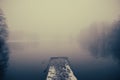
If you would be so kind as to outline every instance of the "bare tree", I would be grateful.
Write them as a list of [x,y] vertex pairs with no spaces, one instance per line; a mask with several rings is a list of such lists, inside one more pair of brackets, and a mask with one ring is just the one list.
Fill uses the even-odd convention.
[[9,52],[8,47],[6,43],[6,42],[8,35],[7,28],[7,24],[6,24],[4,15],[1,9],[0,10],[0,80],[2,80],[4,76],[6,70],[8,59],[8,54]]

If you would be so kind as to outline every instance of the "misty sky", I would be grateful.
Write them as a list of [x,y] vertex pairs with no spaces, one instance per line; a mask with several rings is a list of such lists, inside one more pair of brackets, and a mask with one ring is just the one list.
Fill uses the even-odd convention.
[[119,5],[120,1],[118,0],[0,0],[0,6],[4,12],[5,16],[6,16],[7,22],[9,29],[10,34],[9,39],[9,41],[13,42],[28,41],[38,41],[42,46],[39,47],[43,50],[47,49],[51,51],[51,53],[55,51],[57,52],[66,53],[74,52],[78,50],[78,45],[77,41],[78,37],[82,38],[82,36],[79,36],[80,33],[86,31],[89,26],[94,23],[99,23],[103,22],[108,23],[118,19],[117,18],[120,16],[120,10]]

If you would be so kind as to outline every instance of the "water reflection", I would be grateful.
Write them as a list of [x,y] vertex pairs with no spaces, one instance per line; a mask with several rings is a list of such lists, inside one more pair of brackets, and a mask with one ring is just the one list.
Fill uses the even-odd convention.
[[[82,42],[80,50],[73,45],[70,46],[68,43],[66,44],[65,43],[61,45],[62,44],[56,42],[56,45],[60,45],[63,47],[63,46],[64,45],[68,45],[69,45],[68,52],[67,51],[65,47],[65,46],[64,47],[65,48],[62,54],[66,55],[71,58],[70,59],[71,67],[74,73],[78,80],[120,80],[120,75],[119,77],[120,71],[120,66],[118,65],[118,61],[120,61],[119,50],[119,30],[120,30],[118,22],[120,21],[113,23],[109,29],[108,26],[109,25],[100,25],[104,27],[102,27],[98,29],[96,29],[96,25],[94,25],[95,27],[89,29],[92,29],[92,33],[88,35],[84,41]],[[57,49],[55,45],[51,50],[51,46],[50,45],[54,45],[52,43],[48,46],[47,44],[45,45],[43,44],[48,42],[46,42],[42,43],[42,41],[40,42],[11,42],[9,43],[11,52],[10,59],[10,64],[8,68],[7,75],[5,79],[7,80],[11,79],[12,80],[45,80],[46,78],[47,72],[44,70],[46,69],[49,62],[50,57],[54,57],[55,53],[59,56],[57,53],[60,53],[59,50],[55,50]],[[74,43],[72,44],[79,45],[78,43],[76,44]],[[70,49],[72,49],[70,55]],[[88,36],[88,40],[87,38]]]
[[[14,80],[45,80],[46,78],[47,72],[45,72],[45,68],[46,69],[49,62],[50,57],[45,55],[47,57],[45,57],[41,54],[51,54],[49,53],[39,52],[41,51],[39,47],[34,49],[35,48],[28,48],[28,46],[36,47],[35,43],[11,43],[10,45],[10,49],[12,53],[11,52],[10,59],[10,64],[8,68],[6,79],[7,80],[11,79]],[[109,57],[105,58],[96,58],[90,55],[88,54],[90,53],[81,53],[82,55],[79,54],[77,55],[79,58],[73,56],[71,58],[69,54],[70,59],[71,67],[74,73],[78,80],[80,79],[85,80],[89,80],[87,79],[94,80],[107,80],[105,79],[114,80],[119,80],[119,76],[118,76],[120,72],[119,66],[117,64],[113,59]],[[76,58],[78,59],[75,59]]]
[[[92,64],[88,63],[89,65],[88,64],[89,68],[91,64],[92,65],[94,62],[98,63],[94,66],[92,66],[91,70],[86,72],[85,71],[89,69],[85,68],[87,69],[84,71],[83,71],[88,77],[83,80],[87,80],[91,78],[93,79],[91,80],[120,80],[120,75],[119,77],[120,71],[120,20],[116,21],[110,24],[98,24],[92,25],[90,31],[89,31],[90,33],[86,35],[87,39],[86,37],[86,41],[84,37],[85,42],[84,40],[82,44],[89,52],[90,50],[90,53],[97,59],[91,63]],[[104,60],[103,61],[101,65],[97,66],[99,62],[100,61],[96,61],[100,59]],[[109,60],[104,64],[106,58],[107,59]],[[102,68],[97,69],[98,67],[102,67]],[[85,77],[85,75],[81,76],[84,77],[83,76]],[[97,67],[95,67],[96,65]],[[80,76],[82,75],[78,75]]]
[[94,55],[103,57],[112,56],[113,58],[114,59],[118,61],[119,64],[120,62],[120,53],[119,55],[120,51],[120,20],[118,21],[116,21],[112,23],[112,24],[108,26],[107,24],[107,26],[101,25],[102,29],[102,31],[100,32],[96,32],[97,30],[97,28],[95,32],[95,28],[93,31],[95,35],[94,34],[94,38],[92,35],[93,39],[89,42],[88,46],[89,46],[88,48],[93,55],[94,53]]
[[6,71],[8,60],[8,54],[9,52],[7,44],[3,43],[5,42],[0,42],[0,80],[2,80],[4,77]]

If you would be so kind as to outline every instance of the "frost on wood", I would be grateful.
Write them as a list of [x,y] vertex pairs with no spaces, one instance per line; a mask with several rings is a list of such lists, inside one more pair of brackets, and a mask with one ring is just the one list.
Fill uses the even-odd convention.
[[77,79],[73,73],[73,72],[70,67],[69,62],[67,57],[52,57],[50,60],[49,64],[49,68],[47,78],[46,80],[77,80]]

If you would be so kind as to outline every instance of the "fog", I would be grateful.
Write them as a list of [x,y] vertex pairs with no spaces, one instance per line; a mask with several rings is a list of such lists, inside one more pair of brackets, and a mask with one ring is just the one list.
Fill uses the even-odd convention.
[[[77,63],[83,64],[92,63],[94,60],[90,53],[90,52],[85,46],[90,41],[94,38],[96,38],[92,36],[95,35],[95,31],[100,33],[99,34],[101,35],[103,30],[104,30],[103,25],[106,26],[105,32],[109,32],[110,29],[111,31],[111,24],[118,20],[120,15],[120,1],[118,0],[0,0],[0,7],[3,11],[5,15],[7,21],[9,33],[9,37],[8,42],[11,54],[10,53],[10,58],[9,60],[10,64],[10,68],[8,73],[9,77],[10,72],[15,72],[11,70],[13,69],[18,70],[19,68],[23,68],[20,72],[24,71],[24,67],[28,67],[28,64],[30,69],[36,66],[39,62],[43,61],[43,63],[47,63],[50,57],[59,56],[65,56],[70,57],[70,59]],[[110,58],[110,62],[108,66],[113,64],[113,60]],[[101,64],[104,60],[100,59],[99,61],[98,59],[98,64],[100,63]],[[106,61],[102,64],[107,64],[109,61],[105,60]],[[42,66],[38,66],[36,67],[40,67],[45,68],[43,64]],[[97,26],[97,31],[96,29]]]
[[[74,0],[76,1],[70,0],[62,0],[58,1],[54,0],[33,0],[35,1],[29,0],[1,0],[0,3],[0,5],[4,12],[6,16],[8,25],[9,25],[9,30],[10,34],[9,39],[10,42],[24,42],[28,41],[33,42],[39,42],[40,48],[42,51],[46,51],[46,54],[43,55],[47,56],[45,55],[51,55],[52,53],[56,53],[52,55],[56,56],[60,54],[65,55],[63,54],[70,55],[68,54],[73,55],[74,51],[76,51],[77,47],[78,47],[77,42],[78,37],[82,38],[84,36],[82,36],[78,34],[82,34],[83,30],[87,32],[87,28],[93,23],[104,22],[104,23],[113,21],[114,20],[118,17],[120,13],[119,9],[119,5],[117,0],[91,0],[93,1],[85,0]],[[30,46],[34,47],[33,45]],[[72,54],[71,52],[72,50]]]

